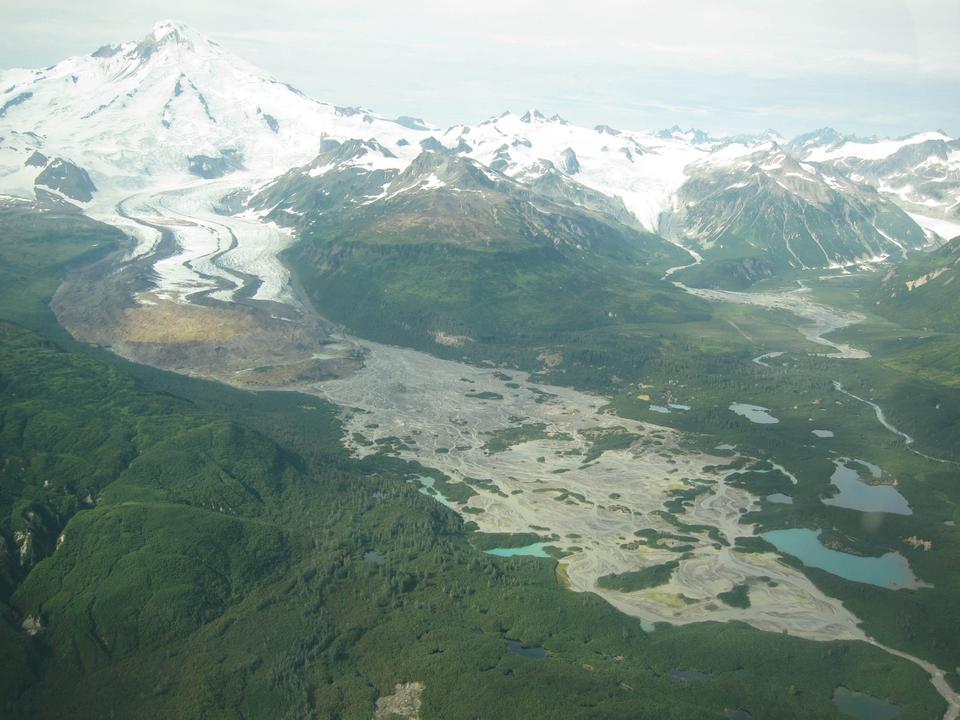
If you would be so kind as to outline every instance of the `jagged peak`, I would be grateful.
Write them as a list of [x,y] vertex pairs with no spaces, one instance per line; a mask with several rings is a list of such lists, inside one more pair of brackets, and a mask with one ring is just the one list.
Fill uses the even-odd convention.
[[154,24],[151,35],[157,43],[170,42],[189,45],[205,44],[218,45],[216,43],[194,28],[182,22],[174,20],[161,20]]
[[520,121],[528,124],[539,123],[556,123],[564,125],[570,124],[563,118],[558,113],[548,117],[537,109],[529,109],[520,117]]
[[439,152],[425,148],[400,175],[395,182],[400,186],[404,186],[415,180],[433,175],[451,185],[463,188],[482,186],[492,188],[498,180],[506,180],[501,175],[470,158],[449,152]]
[[612,126],[604,124],[594,126],[594,130],[601,134],[605,134],[613,136],[617,136],[621,135],[621,131],[612,127]]
[[681,128],[677,123],[671,127],[657,132],[656,136],[662,139],[679,139],[698,144],[707,143],[712,140],[710,134],[700,129],[693,127],[686,129]]
[[147,59],[163,48],[175,48],[193,51],[208,49],[220,49],[219,45],[199,31],[184,23],[173,20],[163,20],[154,24],[150,32],[141,40],[137,43],[134,53],[144,59]]

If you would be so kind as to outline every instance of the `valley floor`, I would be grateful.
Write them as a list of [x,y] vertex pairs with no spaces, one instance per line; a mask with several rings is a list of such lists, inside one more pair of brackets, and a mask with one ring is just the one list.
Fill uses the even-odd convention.
[[[817,640],[859,640],[882,646],[897,644],[859,616],[882,598],[851,604],[848,598],[864,589],[848,582],[837,597],[834,582],[762,539],[763,532],[779,526],[827,528],[819,490],[810,487],[809,468],[797,461],[797,448],[830,445],[825,441],[787,440],[736,416],[735,403],[766,402],[782,428],[796,426],[799,417],[741,385],[738,396],[717,395],[709,377],[633,377],[626,392],[612,387],[608,398],[542,382],[543,378],[515,368],[469,365],[351,337],[317,316],[301,298],[277,256],[290,240],[255,218],[220,215],[216,203],[228,188],[214,183],[127,199],[118,205],[119,215],[159,234],[154,241],[116,254],[92,271],[76,270],[60,288],[53,304],[62,323],[77,339],[105,346],[132,360],[248,388],[289,388],[313,393],[342,407],[346,445],[356,457],[389,456],[416,462],[430,471],[418,480],[424,492],[454,510],[483,537],[497,538],[507,551],[522,544],[556,559],[556,582],[575,591],[595,593],[653,630],[655,622],[743,621],[759,629]],[[819,376],[871,357],[864,348],[824,336],[866,319],[857,310],[834,310],[805,289],[751,294],[683,288],[714,303],[750,306],[743,317],[722,319],[739,335],[740,373],[792,374],[781,393],[800,377]],[[946,719],[957,718],[958,698],[937,667],[906,652],[909,648],[888,651],[924,667],[948,706]],[[899,584],[896,596],[919,595],[929,586],[948,593],[942,574],[928,582],[927,564],[907,569],[914,581]],[[861,548],[850,534],[827,545],[862,555],[892,554],[873,537]],[[796,505],[773,507],[767,493],[749,484],[763,474],[763,489],[775,484],[798,497]],[[880,459],[888,471],[906,467],[901,448],[888,448]],[[804,493],[817,502],[813,517],[778,515],[799,510]],[[770,346],[786,327],[800,332],[785,347]],[[840,422],[855,422],[852,406],[837,402]],[[911,566],[917,554],[901,546],[892,552]],[[856,525],[858,512],[848,510],[841,526],[845,530]],[[820,450],[823,462],[843,457],[833,450]],[[846,438],[836,448],[863,448]]]

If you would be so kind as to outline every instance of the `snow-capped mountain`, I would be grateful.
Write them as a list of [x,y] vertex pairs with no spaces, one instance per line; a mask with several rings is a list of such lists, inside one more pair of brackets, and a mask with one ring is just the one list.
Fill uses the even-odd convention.
[[682,239],[683,244],[706,256],[722,258],[759,258],[774,267],[799,269],[843,266],[905,254],[926,244],[924,234],[902,210],[867,185],[859,185],[830,167],[797,161],[775,142],[754,145],[730,143],[685,168],[688,178],[677,193],[674,208],[663,231]]
[[883,140],[845,137],[828,127],[813,134],[795,139],[789,147],[798,158],[832,167],[858,182],[871,184],[906,210],[921,226],[936,233],[944,240],[960,234],[960,141],[938,131],[914,134],[903,138]]
[[[656,235],[637,228],[633,216],[601,195],[581,186],[575,200],[556,188],[553,193],[542,191],[539,184],[518,181],[467,156],[424,140],[425,149],[405,168],[389,150],[375,141],[350,141],[343,144],[328,139],[325,151],[309,164],[291,170],[263,189],[247,203],[275,222],[293,227],[302,235],[321,236],[325,242],[367,242],[462,245],[486,248],[551,247],[562,252],[612,254],[678,261],[677,249]],[[540,175],[540,180],[552,175],[559,184],[563,175],[552,168]]]
[[24,173],[25,162],[35,150],[48,157],[60,157],[86,170],[97,188],[133,189],[180,181],[186,176],[213,178],[236,170],[267,178],[315,156],[322,133],[341,138],[376,136],[390,141],[416,131],[364,110],[337,107],[309,99],[293,88],[265,74],[196,31],[178,22],[159,22],[143,40],[103,47],[87,56],[74,57],[43,70],[12,70],[0,73],[0,161],[6,168],[0,180],[0,191],[24,194],[41,169]]
[[[921,244],[918,226],[889,201],[904,207],[928,227],[957,214],[959,142],[936,132],[898,141],[862,141],[825,128],[787,143],[776,131],[723,138],[677,127],[653,133],[602,126],[582,127],[535,110],[503,114],[473,125],[456,125],[444,131],[412,116],[392,120],[367,110],[339,107],[312,99],[247,63],[200,33],[178,22],[159,22],[144,39],[105,47],[41,70],[11,70],[0,73],[0,193],[80,205],[90,215],[122,227],[140,240],[134,255],[142,255],[158,244],[158,226],[177,229],[180,255],[156,274],[156,278],[178,277],[170,296],[208,290],[213,260],[243,270],[232,256],[257,257],[261,267],[280,267],[240,237],[239,246],[212,221],[224,196],[254,198],[248,210],[302,233],[308,216],[349,209],[352,223],[364,212],[378,214],[377,226],[397,227],[383,217],[407,205],[408,196],[443,198],[488,193],[488,205],[470,201],[478,219],[508,196],[536,207],[597,219],[610,227],[625,227],[645,238],[655,232],[708,258],[759,257],[782,267],[827,267],[902,253]],[[203,215],[209,232],[192,240],[183,219]],[[262,297],[281,298],[278,275],[261,286]],[[217,286],[217,297],[228,297],[231,283],[224,275]],[[283,233],[270,233],[274,249],[288,245]],[[182,197],[175,217],[164,220],[179,192]],[[483,175],[498,189],[473,186]],[[438,170],[421,177],[415,169],[430,166]],[[144,199],[164,192],[163,202]]]
[[523,182],[534,182],[550,168],[555,168],[580,185],[612,198],[619,198],[645,230],[656,231],[662,213],[670,207],[672,196],[685,180],[684,167],[710,153],[710,145],[697,142],[695,138],[669,136],[663,137],[656,133],[621,131],[603,125],[592,129],[570,124],[558,116],[547,117],[534,109],[521,115],[506,113],[473,126],[454,126],[441,137],[443,144]]

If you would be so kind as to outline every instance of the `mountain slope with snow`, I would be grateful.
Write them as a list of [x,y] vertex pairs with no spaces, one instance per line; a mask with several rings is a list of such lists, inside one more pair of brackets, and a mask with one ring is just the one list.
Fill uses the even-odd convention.
[[[268,229],[262,232],[251,223],[239,223],[240,232],[208,219],[216,215],[222,197],[257,186],[315,156],[323,138],[381,137],[392,145],[400,167],[417,155],[416,144],[402,145],[427,133],[357,108],[342,108],[312,100],[247,63],[196,31],[180,23],[164,21],[141,40],[104,47],[86,56],[71,58],[43,70],[9,70],[0,75],[0,193],[49,202],[71,201],[95,218],[117,226],[138,240],[131,257],[142,258],[156,253],[163,233],[173,233],[176,250],[167,257],[157,256],[150,282],[165,297],[182,300],[195,293],[214,293],[218,299],[229,299],[246,284],[235,273],[262,277],[256,299],[281,301],[289,297],[281,264],[263,250],[278,251],[290,243]],[[230,270],[215,270],[216,263]]]
[[905,327],[932,329],[955,333],[960,331],[960,292],[957,284],[960,277],[960,235],[931,253],[912,258],[885,273],[879,280],[864,290],[865,297],[872,302],[878,313]]
[[511,351],[502,345],[504,337],[522,336],[529,342],[548,342],[574,327],[589,333],[622,321],[655,322],[699,317],[704,308],[660,277],[667,267],[685,262],[685,254],[666,240],[639,227],[633,216],[588,188],[565,184],[561,174],[551,170],[553,195],[541,191],[537,184],[522,182],[438,143],[427,143],[415,160],[400,171],[386,147],[369,141],[329,142],[321,156],[268,184],[248,202],[253,213],[290,228],[300,241],[285,256],[320,314],[378,340],[479,358]]
[[645,230],[657,231],[661,213],[669,209],[673,195],[685,179],[684,167],[710,153],[710,144],[695,142],[699,137],[662,137],[658,134],[621,131],[605,126],[592,129],[571,125],[558,116],[548,117],[534,110],[519,116],[509,112],[473,126],[454,126],[441,138],[447,147],[456,148],[468,156],[523,182],[534,182],[546,172],[548,162],[578,184],[612,198],[618,198]]
[[[211,178],[239,171],[266,178],[315,156],[322,133],[341,138],[379,136],[393,141],[420,132],[360,109],[341,108],[309,99],[290,86],[272,78],[189,27],[175,22],[160,22],[143,40],[101,48],[90,55],[71,58],[44,70],[11,70],[0,74],[0,135],[4,135],[0,152],[23,155],[34,151],[63,157],[88,171],[98,188],[125,190],[178,182],[189,177]],[[0,191],[22,190],[0,178]]]
[[920,133],[897,139],[879,140],[865,140],[845,138],[827,127],[819,136],[793,143],[792,150],[800,159],[829,166],[859,183],[867,183],[908,211],[915,221],[945,241],[960,233],[960,141],[939,131]]
[[[586,129],[533,110],[520,115],[509,112],[474,125],[456,125],[443,132],[411,116],[392,120],[363,109],[338,107],[310,99],[181,23],[163,21],[141,40],[106,47],[41,70],[10,70],[0,74],[0,192],[52,203],[71,203],[138,238],[130,257],[147,258],[158,253],[164,233],[174,235],[176,251],[156,259],[151,281],[163,297],[183,301],[195,294],[228,301],[249,284],[243,274],[262,277],[253,299],[289,302],[288,277],[274,255],[298,239],[273,227],[260,233],[253,225],[265,217],[300,234],[305,231],[305,214],[329,227],[398,228],[405,217],[409,241],[429,223],[465,237],[482,237],[496,225],[495,237],[521,244],[530,240],[530,216],[505,214],[490,226],[489,211],[500,206],[494,192],[478,209],[474,180],[487,173],[519,206],[549,208],[547,213],[615,229],[612,234],[632,233],[641,255],[657,245],[652,257],[667,257],[674,250],[650,239],[653,232],[708,259],[759,259],[782,268],[828,267],[901,254],[921,245],[918,227],[892,203],[949,224],[959,151],[954,140],[935,133],[900,141],[867,142],[824,129],[785,144],[777,132],[718,139],[698,130],[628,131],[601,125]],[[433,173],[406,188],[404,175],[424,152],[443,154],[445,178]],[[217,222],[225,206],[256,196],[242,223]],[[555,240],[574,249],[587,237],[568,229]]]
[[686,168],[688,179],[678,192],[674,210],[665,229],[708,259],[736,260],[751,259],[773,269],[836,268],[893,257],[898,259],[926,244],[926,238],[912,220],[898,207],[868,186],[858,185],[830,168],[796,161],[776,143],[770,142],[758,145],[729,144]]

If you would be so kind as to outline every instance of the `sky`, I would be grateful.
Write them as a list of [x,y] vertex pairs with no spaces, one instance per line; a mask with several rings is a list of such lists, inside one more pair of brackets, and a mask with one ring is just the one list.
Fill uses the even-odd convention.
[[655,129],[679,124],[721,135],[775,129],[788,136],[825,126],[860,135],[896,136],[933,128],[960,136],[960,0],[691,0],[650,2],[645,0],[474,0],[468,4],[450,0],[315,0],[231,0],[106,0],[23,2],[0,0],[4,22],[0,67],[44,67],[72,55],[89,53],[101,45],[142,38],[159,19],[174,19],[190,24],[227,48],[311,96],[340,105],[364,106],[388,116],[411,115],[440,126],[478,121],[506,110],[538,109],[584,125],[606,124],[630,129]]

